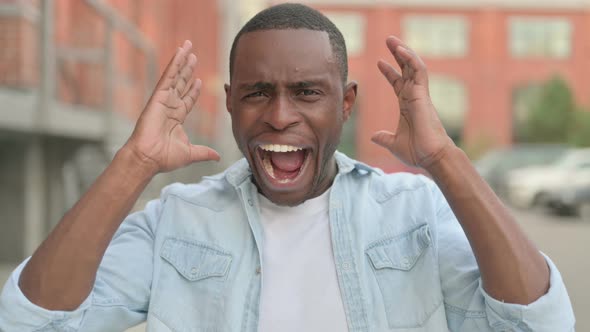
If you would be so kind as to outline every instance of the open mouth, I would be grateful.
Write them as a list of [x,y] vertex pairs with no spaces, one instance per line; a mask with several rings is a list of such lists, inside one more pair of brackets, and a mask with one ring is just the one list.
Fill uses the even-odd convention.
[[304,171],[309,163],[309,149],[289,145],[271,144],[263,144],[258,147],[257,151],[263,168],[269,179],[278,184],[290,184],[297,181]]

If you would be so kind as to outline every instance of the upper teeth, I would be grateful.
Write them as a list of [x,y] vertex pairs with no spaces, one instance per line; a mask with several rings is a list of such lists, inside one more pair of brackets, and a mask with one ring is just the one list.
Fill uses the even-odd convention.
[[289,152],[294,151],[303,150],[303,148],[289,145],[269,144],[265,144],[260,146],[261,149],[266,151],[277,152]]

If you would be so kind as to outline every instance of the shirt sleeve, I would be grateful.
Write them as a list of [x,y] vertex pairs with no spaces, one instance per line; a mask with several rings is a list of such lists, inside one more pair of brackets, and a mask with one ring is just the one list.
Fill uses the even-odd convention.
[[20,275],[29,258],[22,262],[11,275],[5,285],[0,296],[0,331],[17,331],[21,332],[34,331],[89,331],[122,331],[145,320],[149,302],[153,265],[153,251],[155,228],[160,215],[161,201],[155,200],[148,203],[145,210],[132,214],[126,218],[117,231],[105,253],[98,269],[94,286],[90,294],[77,309],[70,311],[51,311],[38,306],[29,301],[18,286]]
[[556,266],[547,256],[543,254],[550,271],[550,286],[548,292],[532,303],[525,305],[506,303],[493,298],[483,289],[479,271],[474,255],[464,232],[442,194],[436,185],[432,184],[437,210],[437,218],[436,227],[438,259],[446,313],[449,329],[454,332],[481,331],[518,331],[527,332],[574,331],[575,320],[570,300],[562,278]]

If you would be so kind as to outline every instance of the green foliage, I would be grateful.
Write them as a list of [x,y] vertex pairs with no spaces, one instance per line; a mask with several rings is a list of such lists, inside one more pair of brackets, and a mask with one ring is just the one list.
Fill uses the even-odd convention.
[[525,141],[532,142],[555,143],[567,144],[579,147],[590,147],[590,111],[582,108],[576,104],[572,93],[566,81],[558,77],[553,77],[542,85],[538,94],[530,103],[529,114],[526,120],[525,125],[526,130],[524,135]]
[[574,146],[581,147],[590,147],[590,112],[582,109],[578,109],[573,115],[569,133],[568,138],[568,143]]
[[558,77],[553,77],[542,86],[539,97],[532,103],[528,119],[526,125],[525,140],[531,142],[556,143],[563,143],[567,142],[572,121],[577,107],[570,89],[566,82],[562,79]]

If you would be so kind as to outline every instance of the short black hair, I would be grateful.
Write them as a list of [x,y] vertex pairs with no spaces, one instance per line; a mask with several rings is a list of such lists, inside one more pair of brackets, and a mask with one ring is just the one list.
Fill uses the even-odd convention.
[[328,34],[333,54],[337,61],[343,83],[347,81],[348,71],[348,64],[346,46],[344,38],[340,31],[332,21],[319,11],[305,5],[292,3],[286,3],[270,7],[258,13],[245,24],[237,34],[233,41],[230,53],[230,81],[232,76],[234,66],[236,47],[241,36],[246,33],[264,30],[305,29],[320,31],[324,31]]

